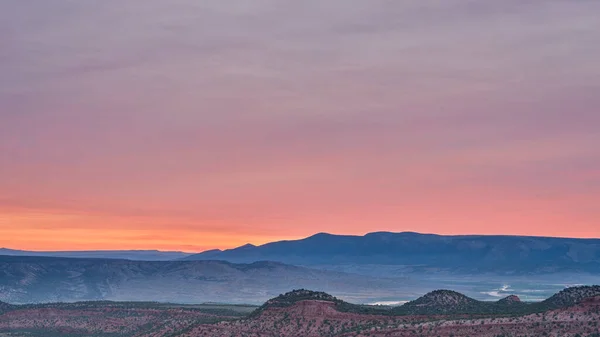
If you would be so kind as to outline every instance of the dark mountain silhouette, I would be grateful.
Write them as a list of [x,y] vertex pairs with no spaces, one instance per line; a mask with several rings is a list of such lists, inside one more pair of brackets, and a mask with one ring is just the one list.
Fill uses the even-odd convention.
[[336,235],[322,233],[300,240],[274,242],[259,246],[246,245],[238,248],[223,251],[215,250],[189,256],[183,260],[195,260],[216,259],[239,263],[245,263],[262,260],[270,260],[290,264],[313,265],[395,265],[402,266],[408,271],[447,271],[457,273],[539,273],[577,272],[600,273],[600,239],[582,239],[514,236],[485,236],[481,235],[447,236],[406,232],[401,233],[377,232],[362,236]]

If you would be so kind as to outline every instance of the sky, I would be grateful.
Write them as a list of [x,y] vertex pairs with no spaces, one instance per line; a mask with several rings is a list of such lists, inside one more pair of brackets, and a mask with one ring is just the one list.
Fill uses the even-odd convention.
[[385,0],[222,1],[188,0],[4,0],[0,2],[0,247],[36,250],[137,249],[198,251],[305,237],[318,232],[361,234],[374,231],[411,231],[445,234],[504,234],[600,238],[600,1],[592,0]]

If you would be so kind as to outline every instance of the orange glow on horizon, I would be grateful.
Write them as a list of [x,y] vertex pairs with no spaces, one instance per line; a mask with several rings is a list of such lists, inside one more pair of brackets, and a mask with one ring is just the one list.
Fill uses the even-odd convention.
[[248,243],[261,244],[280,239],[294,239],[298,237],[276,237],[246,233],[237,234],[223,227],[223,231],[201,231],[190,229],[186,220],[175,221],[171,220],[172,224],[164,226],[166,219],[161,219],[138,217],[124,217],[78,213],[69,214],[53,211],[36,211],[18,210],[0,213],[0,247],[13,249],[37,251],[118,250],[151,250],[195,252],[218,248],[222,249],[233,248]]
[[600,41],[600,1],[485,1],[388,1],[383,4],[353,1],[324,5],[322,1],[297,1],[283,7],[268,1],[245,1],[233,7],[228,1],[128,1],[118,8],[106,1],[63,1],[59,11],[53,1],[0,1],[0,247],[33,250],[161,249],[193,252],[306,237],[321,232],[358,235],[378,231],[448,234],[489,234],[600,238],[600,48],[589,42]]
[[[213,249],[229,249],[249,243],[257,245],[275,241],[300,239],[319,232],[328,232],[335,234],[362,235],[374,231],[389,231],[394,232],[409,231],[447,235],[475,234],[492,235],[519,235],[594,238],[598,238],[598,233],[594,230],[575,231],[574,228],[589,228],[585,222],[562,231],[549,232],[544,230],[545,226],[560,223],[560,219],[542,216],[536,212],[516,213],[495,217],[495,221],[488,221],[484,227],[476,219],[490,211],[482,208],[473,211],[471,221],[451,219],[453,211],[451,206],[442,212],[438,209],[438,215],[430,214],[417,209],[408,212],[402,217],[418,219],[420,226],[396,226],[387,219],[385,212],[377,222],[381,224],[380,228],[365,229],[365,222],[359,218],[353,223],[344,218],[324,217],[329,225],[336,222],[346,224],[342,226],[327,226],[336,230],[328,231],[322,226],[311,226],[312,220],[306,218],[304,223],[286,222],[286,227],[295,229],[286,234],[277,229],[277,224],[268,224],[262,228],[243,227],[233,223],[214,225],[207,229],[194,229],[194,219],[129,216],[121,216],[52,210],[4,209],[0,214],[0,247],[15,249],[37,251],[118,250],[151,250],[197,252]],[[514,221],[531,224],[537,221],[537,226],[516,225]],[[496,230],[496,228],[506,228],[506,232]],[[507,228],[506,223],[515,224]],[[445,220],[443,227],[438,224]]]

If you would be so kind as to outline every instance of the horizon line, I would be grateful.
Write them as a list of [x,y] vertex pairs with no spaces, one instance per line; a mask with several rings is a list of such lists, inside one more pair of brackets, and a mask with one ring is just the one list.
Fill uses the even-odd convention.
[[364,237],[368,235],[379,234],[407,234],[426,235],[452,237],[519,237],[536,238],[559,239],[592,240],[600,240],[598,237],[555,236],[547,235],[530,235],[508,234],[450,234],[428,233],[412,231],[402,231],[398,232],[388,231],[374,231],[361,234],[345,234],[326,232],[320,232],[306,236],[299,237],[295,239],[276,240],[261,244],[246,243],[238,246],[226,248],[215,248],[195,251],[175,250],[163,250],[150,248],[146,249],[130,249],[126,248],[116,249],[94,249],[72,250],[68,249],[64,250],[43,250],[12,248],[5,246],[0,247],[0,251],[5,250],[26,252],[39,253],[64,253],[109,252],[146,252],[169,253],[181,253],[193,255],[210,251],[225,251],[239,248],[244,246],[251,245],[256,247],[260,247],[271,243],[280,242],[287,242],[304,240],[319,235],[343,236],[350,237]]

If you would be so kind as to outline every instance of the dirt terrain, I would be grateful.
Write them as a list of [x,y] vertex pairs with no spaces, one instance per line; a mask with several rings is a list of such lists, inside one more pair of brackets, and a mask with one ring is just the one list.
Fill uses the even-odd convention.
[[167,306],[154,303],[129,303],[89,302],[87,303],[30,305],[11,310],[0,315],[0,336],[41,336],[45,337],[56,336],[82,337],[87,336],[149,336],[175,336],[201,324],[206,324],[236,319],[251,311],[256,307],[204,305],[196,307],[188,306]]
[[594,297],[572,307],[518,317],[476,318],[451,318],[440,316],[429,317],[425,316],[415,316],[395,317],[341,313],[335,310],[333,303],[320,301],[305,301],[299,302],[288,308],[276,308],[266,311],[255,319],[227,322],[211,325],[201,325],[182,335],[186,337],[207,336],[246,336],[250,337],[275,336],[301,337],[340,336],[405,337],[436,336],[453,337],[472,336],[493,337],[510,336],[600,336],[600,297]]
[[[459,311],[450,314],[412,315],[398,315],[392,308],[365,307],[344,302],[328,294],[303,290],[293,291],[270,300],[259,308],[236,306],[184,306],[144,303],[86,302],[82,303],[17,306],[5,306],[6,310],[0,317],[0,337],[40,336],[95,337],[318,337],[326,336],[353,337],[438,337],[465,337],[469,336],[496,337],[517,336],[600,337],[600,298],[595,287],[580,287],[565,290],[547,300],[547,304],[561,305],[555,309],[540,310],[541,306],[532,304],[528,310],[537,311],[524,314],[489,313],[475,314],[461,314],[459,310],[472,310],[473,306],[456,305],[462,302],[471,303],[469,299],[465,300],[462,294],[446,291],[435,291],[414,301],[414,305],[437,305],[449,313],[452,307]],[[513,305],[520,302],[516,296],[501,301]]]

